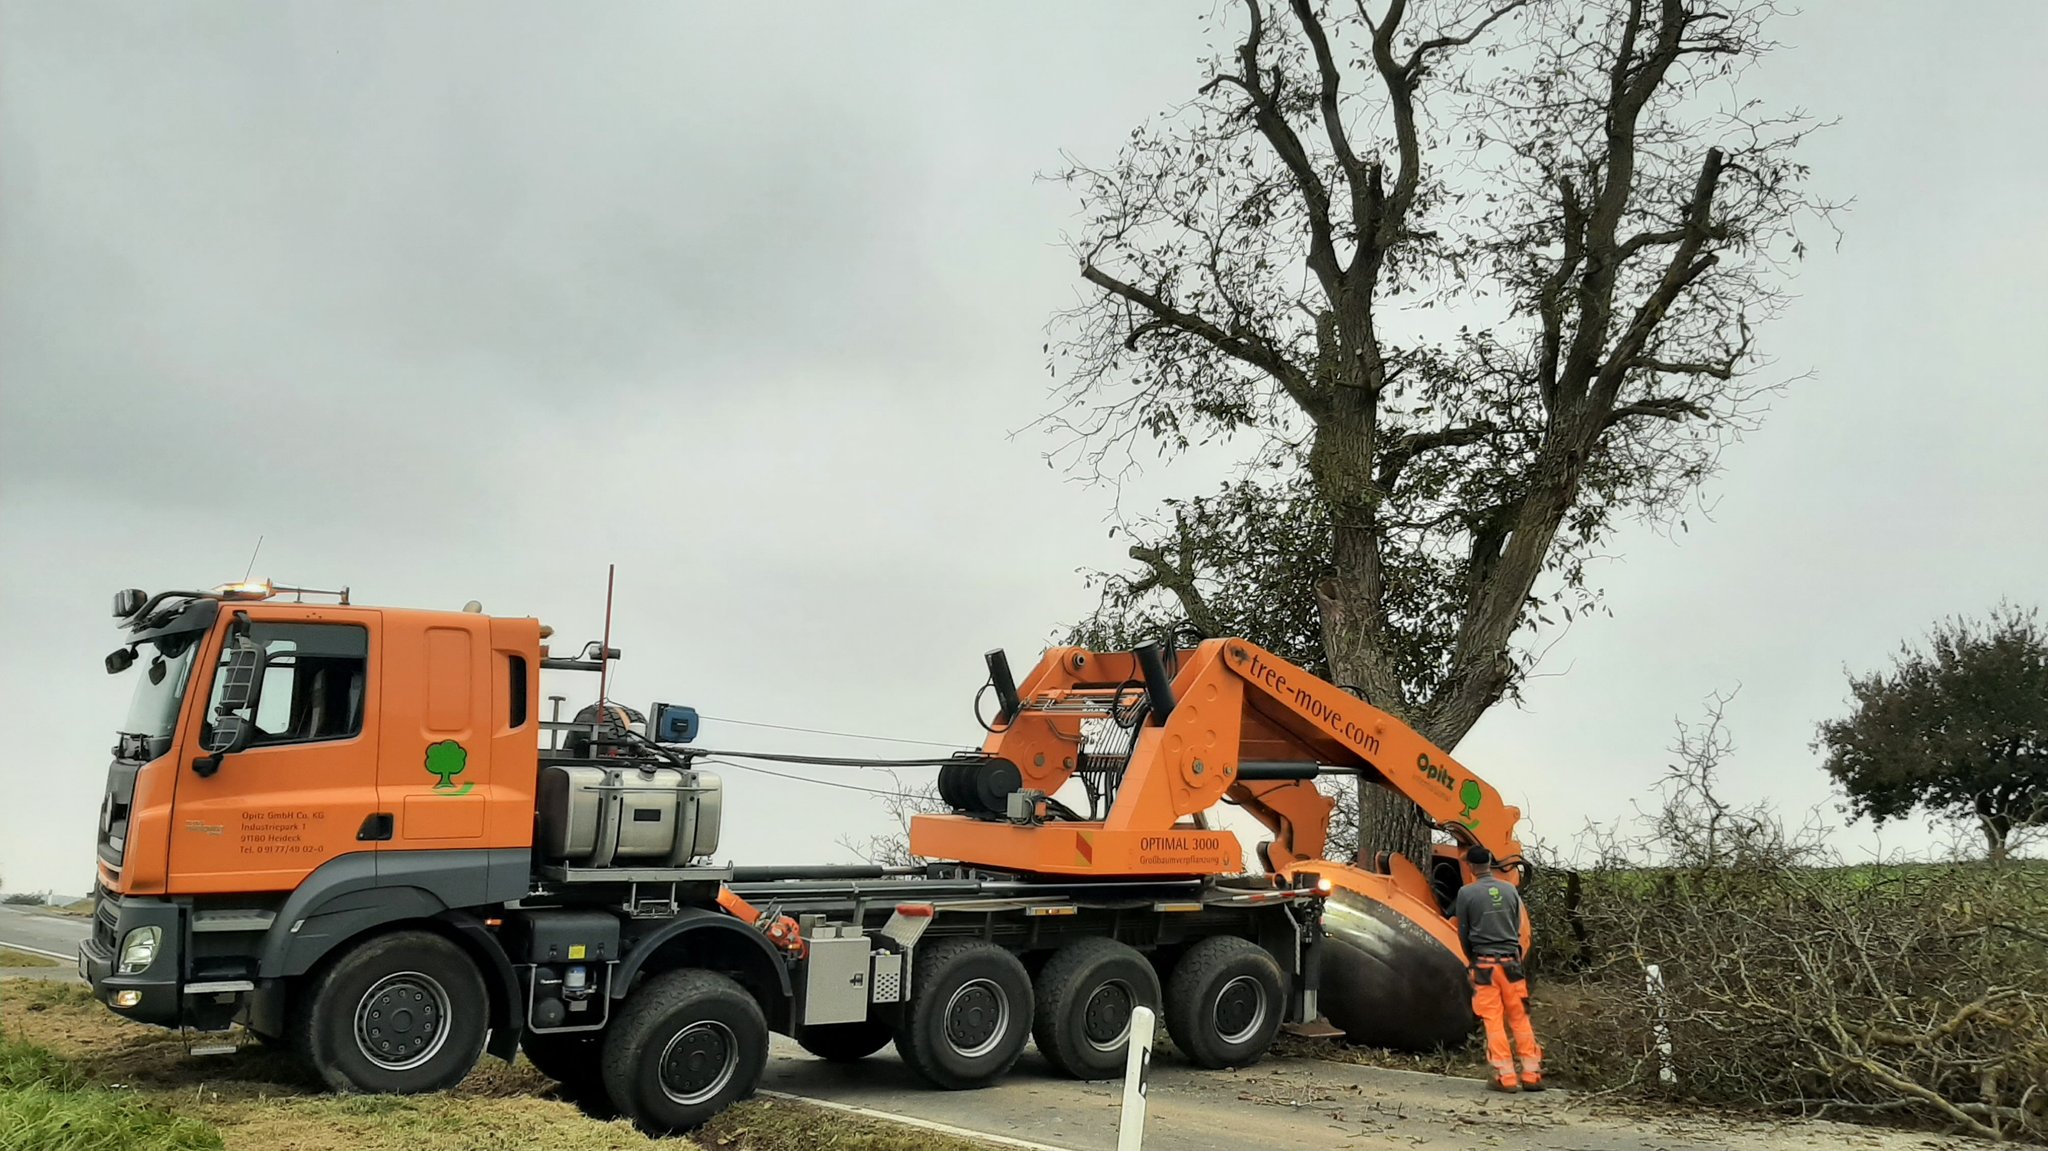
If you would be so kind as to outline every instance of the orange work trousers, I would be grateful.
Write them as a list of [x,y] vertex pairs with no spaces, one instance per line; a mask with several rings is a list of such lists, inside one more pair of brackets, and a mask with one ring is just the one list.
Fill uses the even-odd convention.
[[[1488,1058],[1497,1079],[1503,1085],[1528,1086],[1541,1084],[1541,1049],[1537,1041],[1526,1008],[1528,989],[1518,961],[1482,956],[1473,960],[1470,970],[1473,987],[1472,1009],[1485,1026]],[[1517,1057],[1521,1064],[1518,1076],[1516,1065]]]

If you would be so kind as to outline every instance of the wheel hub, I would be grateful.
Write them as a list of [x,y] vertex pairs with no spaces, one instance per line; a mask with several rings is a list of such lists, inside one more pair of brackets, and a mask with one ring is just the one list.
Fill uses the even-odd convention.
[[359,1051],[377,1066],[391,1070],[405,1070],[424,1064],[440,1051],[445,1042],[450,1006],[446,991],[433,977],[417,972],[401,972],[384,977],[365,992],[355,1014],[355,1037]]
[[739,1046],[732,1032],[723,1024],[713,1021],[702,1021],[685,1028],[670,1039],[662,1054],[658,1073],[662,1088],[671,1100],[683,1105],[694,1105],[714,1096],[730,1081],[737,1066]]
[[944,1018],[947,1041],[959,1054],[971,1058],[985,1054],[999,1043],[1008,1028],[1009,1008],[1007,998],[997,986],[987,980],[974,980],[963,985],[949,999]]
[[1226,983],[1219,993],[1215,1003],[1214,1020],[1217,1033],[1226,1044],[1242,1043],[1251,1037],[1263,1023],[1266,1010],[1265,988],[1251,976],[1239,976]]
[[1134,1005],[1134,995],[1129,985],[1120,980],[1111,980],[1103,983],[1091,994],[1084,1007],[1083,1034],[1089,1045],[1101,1051],[1112,1051],[1123,1045],[1128,1038]]

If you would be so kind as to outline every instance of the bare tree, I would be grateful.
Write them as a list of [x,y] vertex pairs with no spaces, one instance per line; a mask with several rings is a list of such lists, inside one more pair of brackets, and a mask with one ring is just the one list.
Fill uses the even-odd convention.
[[[1793,153],[1813,122],[1742,97],[1739,80],[1769,49],[1770,0],[1384,0],[1344,7],[1294,0],[1282,11],[1248,0],[1194,100],[1137,129],[1112,165],[1071,162],[1063,177],[1081,194],[1086,223],[1074,246],[1088,292],[1055,322],[1049,348],[1069,463],[1114,478],[1146,439],[1170,454],[1215,438],[1248,435],[1257,447],[1244,475],[1206,502],[1184,503],[1129,550],[1141,572],[1109,586],[1104,608],[1128,616],[1135,600],[1164,603],[1183,621],[1234,620],[1215,601],[1272,601],[1275,621],[1315,618],[1329,675],[1453,747],[1488,707],[1517,689],[1541,627],[1596,604],[1585,569],[1619,516],[1674,517],[1715,465],[1720,447],[1761,414],[1754,329],[1778,310],[1787,263],[1803,251],[1793,226],[1816,205]],[[1365,844],[1420,852],[1428,837],[1411,805],[1375,790],[1363,814]],[[1263,523],[1286,523],[1318,549],[1282,581],[1241,572]]]
[[896,825],[896,830],[858,838],[844,834],[836,840],[840,845],[871,864],[886,867],[905,867],[923,865],[924,859],[911,853],[909,845],[910,818],[915,814],[945,812],[951,809],[938,795],[935,783],[907,784],[894,770],[888,772],[893,790],[876,792],[887,815]]

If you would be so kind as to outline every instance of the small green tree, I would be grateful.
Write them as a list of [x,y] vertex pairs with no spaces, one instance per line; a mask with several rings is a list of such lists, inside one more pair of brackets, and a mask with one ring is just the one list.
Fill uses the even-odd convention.
[[2048,826],[2048,641],[2035,612],[2002,605],[1983,623],[1956,619],[1936,625],[1925,651],[1903,646],[1890,671],[1849,677],[1854,709],[1848,717],[1821,723],[1816,747],[1827,752],[1826,770],[1848,797],[1850,814],[1880,823],[1922,809],[1931,815],[1973,823],[1983,834],[1992,863],[2003,863],[2018,837]]

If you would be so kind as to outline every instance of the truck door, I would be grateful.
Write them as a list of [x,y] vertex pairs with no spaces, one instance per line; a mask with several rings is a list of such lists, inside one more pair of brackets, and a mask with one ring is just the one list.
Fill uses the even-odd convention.
[[[374,840],[358,836],[377,810],[378,715],[370,705],[377,643],[377,612],[358,609],[324,611],[253,604],[234,610],[248,618],[250,639],[264,652],[261,695],[255,715],[256,734],[246,748],[208,764],[199,739],[183,739],[172,817],[168,891],[182,894],[292,890],[311,871],[338,855],[374,849]],[[220,628],[198,658],[209,671],[194,687],[209,694],[198,715],[209,718],[223,669]]]
[[483,616],[387,612],[385,675],[379,699],[384,716],[378,783],[381,810],[392,815],[395,825],[386,850],[485,848],[486,817],[492,792],[492,733],[489,621]]

